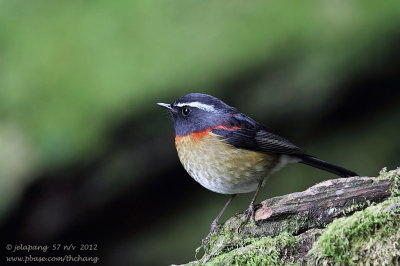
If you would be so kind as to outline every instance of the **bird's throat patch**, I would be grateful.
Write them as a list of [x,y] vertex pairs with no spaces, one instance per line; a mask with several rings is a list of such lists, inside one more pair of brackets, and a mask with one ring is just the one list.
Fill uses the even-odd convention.
[[204,137],[209,135],[211,132],[211,131],[216,129],[221,130],[226,130],[230,131],[233,130],[237,130],[241,128],[236,126],[229,127],[220,125],[215,127],[206,129],[206,130],[194,132],[184,136],[177,135],[175,138],[175,142],[178,143],[179,143],[182,138],[190,138],[191,140],[192,141],[197,143],[197,142],[201,141]]
[[205,129],[207,130],[196,132],[194,132],[188,135],[184,136],[176,136],[175,138],[175,142],[178,143],[184,138],[190,138],[190,140],[197,143],[198,142],[206,136],[210,134],[211,130],[212,129]]

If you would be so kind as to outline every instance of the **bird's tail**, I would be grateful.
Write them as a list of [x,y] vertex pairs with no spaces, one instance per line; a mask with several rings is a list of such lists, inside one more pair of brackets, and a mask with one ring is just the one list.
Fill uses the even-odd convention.
[[347,177],[358,176],[358,174],[354,172],[341,167],[325,161],[309,155],[305,155],[300,157],[301,161],[300,162],[307,165],[327,171],[342,177]]

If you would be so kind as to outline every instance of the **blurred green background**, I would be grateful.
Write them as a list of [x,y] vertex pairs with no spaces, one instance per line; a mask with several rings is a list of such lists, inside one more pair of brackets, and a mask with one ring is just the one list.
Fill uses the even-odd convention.
[[[172,123],[165,111],[156,106],[155,102],[171,102],[183,94],[194,92],[209,93],[222,99],[313,154],[367,176],[375,176],[382,167],[392,168],[399,166],[400,154],[399,129],[400,115],[399,101],[400,67],[400,4],[396,1],[372,1],[354,2],[338,1],[302,2],[182,1],[16,1],[0,0],[0,243],[98,244],[99,249],[96,253],[103,265],[163,265],[194,260],[194,251],[208,231],[210,223],[226,200],[226,196],[207,191],[190,178],[181,167],[174,148]],[[302,165],[291,165],[272,177],[259,196],[259,200],[304,189],[322,180],[335,177],[327,173]],[[245,209],[252,195],[241,195],[231,205],[224,218]]]

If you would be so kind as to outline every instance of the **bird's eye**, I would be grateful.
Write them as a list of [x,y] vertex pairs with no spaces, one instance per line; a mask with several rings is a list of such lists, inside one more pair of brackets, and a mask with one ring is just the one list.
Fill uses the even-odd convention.
[[191,109],[189,107],[185,106],[182,108],[182,112],[183,116],[187,116],[191,113]]

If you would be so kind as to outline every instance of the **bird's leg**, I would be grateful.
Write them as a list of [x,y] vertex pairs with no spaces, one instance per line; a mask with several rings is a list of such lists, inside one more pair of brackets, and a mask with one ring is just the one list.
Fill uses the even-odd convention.
[[256,200],[258,194],[262,185],[263,181],[260,181],[258,184],[257,188],[253,197],[249,205],[249,206],[245,212],[245,219],[238,228],[237,232],[239,233],[248,222],[250,218],[250,216],[255,223],[255,211],[254,204]]
[[202,240],[202,244],[197,250],[196,248],[196,252],[195,256],[197,260],[197,255],[199,251],[200,251],[202,247],[204,251],[207,252],[207,246],[209,242],[210,238],[211,235],[215,233],[218,227],[218,222],[220,218],[223,214],[225,210],[234,198],[235,198],[236,194],[232,194],[229,198],[214,220],[212,221],[210,230],[207,236],[203,239]]
[[209,239],[210,236],[214,233],[215,233],[218,226],[218,222],[220,218],[223,214],[225,210],[234,198],[235,198],[236,194],[231,194],[228,200],[223,207],[214,220],[212,221],[210,231],[206,237],[207,238],[204,238],[202,242],[203,244],[203,245],[207,243]]

